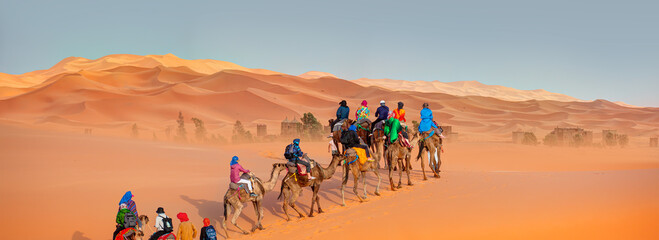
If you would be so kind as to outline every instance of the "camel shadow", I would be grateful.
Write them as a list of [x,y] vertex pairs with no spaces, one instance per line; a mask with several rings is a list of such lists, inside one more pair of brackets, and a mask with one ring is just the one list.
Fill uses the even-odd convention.
[[79,231],[76,231],[73,233],[72,240],[92,240],[89,238],[84,236],[84,233],[83,233]]
[[221,202],[217,201],[213,201],[202,199],[193,199],[185,195],[180,195],[180,198],[185,201],[196,207],[199,215],[203,218],[209,218],[213,222],[219,222],[222,220],[223,212],[223,206]]

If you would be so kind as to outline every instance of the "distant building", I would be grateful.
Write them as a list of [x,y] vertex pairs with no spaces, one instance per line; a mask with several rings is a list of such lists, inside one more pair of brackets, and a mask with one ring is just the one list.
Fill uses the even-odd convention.
[[602,130],[602,137],[603,141],[609,135],[613,137],[613,141],[616,141],[617,143],[618,133],[617,135],[617,130]]
[[650,147],[658,147],[659,145],[659,138],[657,137],[653,137],[651,138],[650,139]]
[[452,126],[440,126],[443,130],[442,135],[447,138],[446,139],[448,142],[457,141],[458,137],[458,133],[453,131]]
[[257,124],[257,137],[265,137],[267,134],[267,125],[263,124]]
[[521,144],[523,139],[524,139],[524,134],[527,132],[521,131],[514,131],[516,132],[512,132],[512,142],[515,144]]
[[550,134],[555,135],[556,145],[564,146],[588,145],[592,144],[593,138],[593,131],[585,131],[584,129],[576,127],[577,128],[562,128],[556,127]]
[[283,137],[300,137],[302,132],[302,123],[298,121],[295,119],[291,121],[290,121],[286,118],[285,120],[281,122],[281,134],[279,134]]

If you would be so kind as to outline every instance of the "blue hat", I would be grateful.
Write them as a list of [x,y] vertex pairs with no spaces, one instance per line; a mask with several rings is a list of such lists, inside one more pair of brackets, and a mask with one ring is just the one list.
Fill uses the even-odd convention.
[[294,139],[293,142],[294,143],[297,145],[300,143],[300,139]]
[[124,204],[122,203],[126,203],[131,200],[133,196],[131,191],[127,191],[123,196],[119,203],[119,205]]
[[237,163],[239,159],[237,156],[233,156],[231,162],[230,166],[231,165],[237,164]]
[[349,128],[350,131],[356,131],[357,129],[355,125],[351,125]]

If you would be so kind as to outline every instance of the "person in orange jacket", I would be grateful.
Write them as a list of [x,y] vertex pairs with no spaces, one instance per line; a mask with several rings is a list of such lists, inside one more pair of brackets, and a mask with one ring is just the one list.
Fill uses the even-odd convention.
[[178,227],[177,236],[179,240],[193,240],[197,235],[197,230],[194,225],[190,222],[188,217],[186,213],[181,212],[177,214],[177,217],[181,222]]

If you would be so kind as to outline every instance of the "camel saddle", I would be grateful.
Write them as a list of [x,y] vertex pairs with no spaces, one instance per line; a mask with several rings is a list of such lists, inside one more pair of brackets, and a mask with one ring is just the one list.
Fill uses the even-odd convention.
[[[289,173],[296,173],[301,176],[305,176],[309,174],[311,171],[311,169],[306,169],[306,166],[305,166],[301,164],[294,164],[294,163],[289,161],[289,162],[286,163]],[[312,169],[314,167],[315,163],[313,160],[310,160],[309,163]]]
[[[247,185],[243,183],[236,183],[230,182],[229,187],[229,188],[233,190],[237,190],[242,189],[247,190]],[[241,174],[240,178],[243,179],[252,181],[250,174],[244,173],[242,174]]]
[[[348,159],[351,159],[353,157],[357,158],[355,160],[346,160],[348,165],[354,162],[358,162],[360,166],[364,165],[368,159],[367,160],[366,154],[366,150],[365,150],[361,148],[354,147],[346,150],[346,154],[344,154],[350,158]],[[358,160],[360,161],[356,161],[356,160]]]

